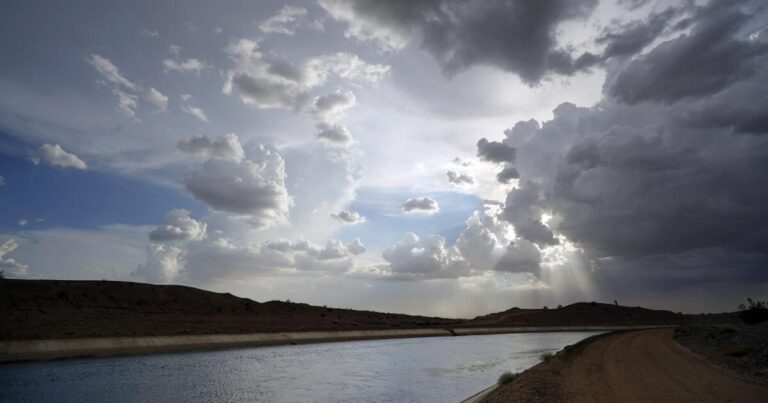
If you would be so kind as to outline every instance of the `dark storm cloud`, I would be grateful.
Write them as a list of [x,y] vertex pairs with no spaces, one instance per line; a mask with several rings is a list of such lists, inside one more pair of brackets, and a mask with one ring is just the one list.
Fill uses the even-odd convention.
[[451,0],[434,0],[398,2],[321,0],[321,5],[336,19],[345,21],[349,26],[348,35],[363,39],[381,41],[389,48],[398,48],[412,34],[419,35],[421,48],[433,56],[447,75],[452,75],[474,65],[492,65],[517,74],[524,81],[530,84],[536,84],[549,73],[571,74],[594,65],[598,60],[594,55],[586,54],[575,56],[568,50],[559,47],[554,35],[560,22],[589,16],[597,4],[596,0],[495,1],[485,0],[467,2]]
[[599,44],[605,45],[602,56],[604,60],[612,57],[633,55],[637,53],[653,42],[658,36],[667,30],[684,28],[686,24],[676,24],[672,27],[670,22],[681,14],[687,9],[683,7],[672,7],[661,12],[652,14],[646,20],[640,21],[636,20],[625,24],[621,24],[610,27],[603,32],[595,41]]
[[481,160],[497,163],[514,163],[516,156],[516,149],[513,147],[501,142],[495,141],[489,141],[485,138],[481,138],[477,143],[478,150],[477,155]]
[[[613,96],[588,109],[564,102],[554,110],[554,119],[540,124],[535,121],[521,121],[505,132],[504,144],[517,150],[514,166],[520,175],[520,186],[508,193],[501,217],[513,225],[519,238],[544,246],[558,242],[558,234],[583,249],[595,268],[595,280],[614,292],[628,292],[633,287],[656,291],[714,289],[737,293],[736,288],[722,289],[724,281],[766,285],[768,278],[762,270],[768,257],[768,188],[761,185],[768,182],[768,135],[768,122],[764,112],[768,106],[768,60],[765,41],[747,27],[763,26],[764,13],[750,12],[751,3],[714,2],[691,12],[691,31],[624,62],[624,67],[610,72],[605,90]],[[478,148],[486,149],[489,142],[482,140]]]
[[497,174],[496,178],[499,183],[508,183],[513,179],[519,178],[519,174],[516,168],[512,164],[515,162],[517,149],[503,142],[492,141],[483,138],[478,141],[477,146],[478,151],[477,156],[482,160],[491,162],[504,164],[504,168]]
[[513,179],[519,179],[519,174],[516,168],[512,166],[507,166],[498,173],[496,177],[499,183],[509,183]]
[[749,40],[739,31],[750,18],[750,4],[746,2],[722,2],[716,1],[696,11],[694,18],[696,22],[689,33],[661,44],[647,54],[637,58],[617,72],[606,84],[607,93],[623,102],[633,104],[645,101],[673,102],[690,97],[697,97],[715,94],[734,83],[752,76],[768,52],[768,42]]

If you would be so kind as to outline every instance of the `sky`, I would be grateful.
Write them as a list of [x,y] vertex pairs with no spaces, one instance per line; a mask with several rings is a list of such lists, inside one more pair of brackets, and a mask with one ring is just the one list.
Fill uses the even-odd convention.
[[0,224],[0,269],[10,278],[97,279],[183,284],[265,301],[287,299],[321,305],[468,318],[514,307],[537,307],[596,300],[690,312],[731,311],[747,297],[768,298],[768,10],[762,1],[583,0],[503,1],[418,0],[403,2],[366,0],[126,2],[54,1],[5,1],[0,8]]

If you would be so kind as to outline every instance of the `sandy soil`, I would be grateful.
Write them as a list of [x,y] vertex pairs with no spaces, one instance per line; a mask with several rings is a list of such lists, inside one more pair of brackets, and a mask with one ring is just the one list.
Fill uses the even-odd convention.
[[486,398],[484,402],[519,402],[523,401],[572,402],[768,402],[768,388],[748,382],[708,363],[673,341],[671,328],[613,333],[593,338],[567,349],[524,373],[515,381],[496,390]]

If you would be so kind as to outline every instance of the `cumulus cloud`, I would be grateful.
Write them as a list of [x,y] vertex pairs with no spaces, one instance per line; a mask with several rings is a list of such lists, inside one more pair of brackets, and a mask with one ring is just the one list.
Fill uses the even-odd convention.
[[184,253],[181,248],[175,246],[164,244],[152,244],[148,247],[147,256],[147,262],[138,266],[132,274],[142,279],[151,283],[158,283],[162,284],[171,283],[177,280],[184,264],[183,259]]
[[72,168],[80,170],[87,170],[87,164],[74,154],[66,151],[59,144],[44,144],[39,148],[37,153],[33,158],[33,162],[38,165],[41,160],[50,165],[65,168]]
[[154,88],[149,88],[146,93],[145,97],[148,102],[156,106],[159,111],[164,111],[167,109],[168,101],[168,97],[159,91]]
[[516,159],[517,149],[503,142],[493,141],[489,141],[484,137],[477,142],[478,156],[480,160],[504,164],[504,168],[497,174],[496,178],[499,183],[507,184],[513,179],[519,178],[519,174],[517,170],[513,165]]
[[571,50],[559,46],[556,39],[556,31],[562,22],[589,16],[597,4],[596,0],[529,2],[505,1],[483,1],[465,2],[452,0],[395,2],[334,0],[320,0],[320,5],[335,19],[347,23],[346,36],[376,43],[384,50],[391,51],[404,48],[414,35],[420,39],[420,47],[435,59],[446,74],[453,74],[474,65],[493,65],[516,74],[527,83],[536,84],[549,73],[569,75],[598,63],[598,57],[588,53],[575,56]]
[[471,176],[467,174],[460,174],[454,171],[447,171],[446,173],[449,183],[457,186],[474,185],[476,180]]
[[516,149],[513,147],[501,142],[495,141],[489,141],[485,138],[483,138],[478,141],[477,146],[478,151],[477,156],[482,160],[497,163],[514,163],[516,156]]
[[13,237],[0,244],[0,270],[4,271],[8,274],[13,275],[24,275],[29,267],[11,258],[5,256],[18,248],[18,243]]
[[206,136],[193,137],[187,140],[181,140],[176,144],[179,150],[186,153],[200,155],[210,158],[224,159],[236,162],[242,161],[245,157],[245,153],[236,134],[232,133],[215,138],[210,138]]
[[440,278],[472,278],[486,276],[493,273],[511,273],[526,274],[538,283],[542,264],[544,260],[540,248],[533,243],[521,238],[516,238],[514,227],[503,218],[501,206],[494,204],[490,204],[481,210],[475,212],[467,219],[465,228],[453,245],[448,245],[444,237],[436,234],[423,238],[409,232],[396,244],[386,248],[383,253],[383,257],[388,263],[384,268],[382,275],[386,278],[398,280],[424,280]]
[[183,209],[174,209],[167,213],[166,218],[167,224],[158,227],[149,233],[149,240],[156,242],[165,242],[185,240],[199,240],[205,238],[206,232],[207,224],[196,220],[190,217],[190,211]]
[[342,124],[333,124],[331,125],[322,123],[318,125],[319,132],[315,136],[332,144],[344,145],[349,143],[352,141],[352,137],[348,129]]
[[347,127],[340,122],[344,115],[344,112],[355,104],[356,100],[355,95],[348,91],[337,90],[333,92],[323,96],[316,97],[310,110],[310,114],[314,117],[317,122],[316,126],[318,130],[317,137],[332,144],[341,145],[346,145],[352,141],[352,137]]
[[398,243],[384,249],[382,256],[388,262],[393,279],[420,279],[455,278],[467,273],[469,269],[461,255],[455,247],[447,247],[444,236],[432,235],[422,239],[412,233],[406,233]]
[[203,167],[189,174],[185,180],[185,185],[195,198],[204,202],[216,211],[247,218],[252,225],[262,227],[284,222],[287,217],[292,201],[285,187],[285,169],[283,159],[277,152],[262,145],[258,145],[249,151],[241,161],[213,158],[206,162]]
[[411,198],[405,201],[401,206],[401,211],[408,213],[420,213],[433,214],[439,211],[439,207],[438,203],[434,200],[428,197],[417,197],[415,198]]
[[275,33],[287,35],[294,35],[298,28],[303,25],[318,29],[322,29],[322,25],[317,25],[317,22],[311,24],[306,20],[307,10],[302,7],[296,7],[287,5],[282,8],[273,16],[259,23],[258,28],[265,33]]
[[517,170],[514,166],[510,166],[508,165],[497,174],[496,178],[499,183],[503,183],[505,184],[509,183],[513,179],[519,179],[519,174]]
[[0,186],[5,186],[6,184],[5,178],[2,176],[0,176]]
[[337,213],[331,213],[331,217],[338,221],[343,223],[352,225],[362,223],[366,221],[366,218],[361,215],[357,212],[348,211],[344,210]]
[[23,219],[18,220],[18,225],[22,226],[26,226],[28,224],[28,220],[21,218]]
[[[514,165],[521,182],[508,193],[500,217],[514,228],[515,259],[499,259],[498,268],[510,262],[519,267],[534,266],[537,260],[531,244],[541,251],[572,246],[584,252],[597,282],[616,290],[653,286],[679,289],[692,282],[701,287],[718,287],[725,279],[767,281],[754,273],[768,261],[766,238],[768,231],[768,191],[756,184],[768,181],[764,169],[755,169],[768,159],[768,123],[758,111],[768,106],[764,95],[768,78],[768,65],[763,43],[748,44],[741,27],[752,22],[751,2],[713,2],[697,9],[688,22],[691,31],[664,42],[642,54],[630,57],[608,72],[605,91],[610,96],[594,107],[584,108],[564,102],[553,111],[554,118],[546,122],[520,121],[507,131],[502,143],[517,150]],[[499,162],[505,157],[488,157]]]
[[354,94],[349,91],[339,90],[335,90],[335,91],[326,95],[317,97],[315,99],[311,111],[312,115],[322,122],[334,122],[342,118],[345,111],[355,105],[356,101]]
[[354,54],[343,52],[318,56],[297,63],[272,55],[265,55],[259,49],[257,42],[246,39],[241,39],[228,44],[226,51],[235,65],[227,73],[227,78],[223,89],[223,93],[236,95],[245,103],[261,108],[271,108],[300,109],[309,99],[311,90],[323,84],[331,74],[344,79],[360,82],[375,83],[383,79],[389,70],[388,66],[367,63]]

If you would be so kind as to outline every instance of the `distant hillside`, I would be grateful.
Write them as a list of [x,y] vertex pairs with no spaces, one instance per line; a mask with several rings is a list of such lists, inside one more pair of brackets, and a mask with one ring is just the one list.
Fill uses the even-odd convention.
[[312,306],[307,304],[273,301],[262,303],[225,293],[217,293],[185,286],[167,285],[156,285],[128,282],[94,281],[16,280],[0,280],[0,340],[193,334],[238,333],[323,330],[353,330],[442,327],[463,322],[459,320]]
[[578,326],[625,325],[670,325],[693,321],[720,321],[733,319],[730,314],[707,315],[687,315],[664,310],[655,310],[638,307],[631,307],[593,302],[589,303],[575,303],[564,307],[545,309],[529,309],[513,308],[505,311],[477,317],[464,323],[460,326],[475,327],[488,326],[492,327],[499,326]]
[[225,293],[217,293],[184,286],[105,281],[5,280],[0,280],[0,340],[199,334],[226,334],[294,331],[401,329],[464,327],[646,325],[678,324],[685,322],[720,322],[736,319],[732,314],[704,315],[683,315],[667,311],[593,303],[577,303],[560,308],[544,309],[512,309],[467,320],[430,317],[312,306],[307,304],[276,301],[262,303]]

